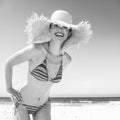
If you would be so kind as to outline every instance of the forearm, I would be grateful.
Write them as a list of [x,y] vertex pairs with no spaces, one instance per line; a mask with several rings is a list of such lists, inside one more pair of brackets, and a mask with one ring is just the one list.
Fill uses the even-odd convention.
[[7,91],[10,91],[8,90],[12,88],[12,73],[13,69],[12,71],[12,66],[7,63],[5,69],[5,73],[6,87]]

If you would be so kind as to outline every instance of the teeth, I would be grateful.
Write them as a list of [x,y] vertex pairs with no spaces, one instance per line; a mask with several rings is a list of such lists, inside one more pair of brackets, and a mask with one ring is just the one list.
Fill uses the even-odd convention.
[[58,32],[54,34],[58,37],[63,37],[65,35],[62,33]]

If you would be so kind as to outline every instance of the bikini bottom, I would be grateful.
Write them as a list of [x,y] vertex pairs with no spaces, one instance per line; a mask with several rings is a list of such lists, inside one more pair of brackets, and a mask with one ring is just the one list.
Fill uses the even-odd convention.
[[[21,97],[18,96],[12,96],[11,98],[15,106],[14,109],[15,109],[15,113],[13,114],[15,114],[19,105],[21,105],[25,107],[28,113],[29,114],[33,114],[34,115],[35,114],[41,109],[49,102],[51,102],[50,98],[48,98],[48,100],[42,105],[37,106],[33,106],[25,104],[22,103],[22,101]],[[18,94],[21,96],[20,93]]]

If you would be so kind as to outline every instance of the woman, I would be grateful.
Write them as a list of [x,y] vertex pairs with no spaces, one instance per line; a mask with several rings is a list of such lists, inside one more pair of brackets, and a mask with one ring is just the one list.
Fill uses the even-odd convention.
[[[87,22],[81,22],[77,25],[73,25],[72,22],[72,17],[67,11],[61,10],[57,10],[52,14],[51,19],[48,19],[42,15],[39,17],[35,12],[33,15],[30,19],[28,19],[27,23],[26,31],[29,37],[29,45],[8,58],[6,61],[6,84],[8,93],[12,94],[12,99],[15,105],[15,116],[17,120],[30,120],[30,113],[33,117],[33,120],[50,120],[51,118],[50,109],[51,111],[50,98],[49,96],[50,90],[54,83],[58,83],[60,82],[62,78],[62,74],[65,67],[65,66],[71,62],[71,58],[66,51],[67,49],[68,48],[75,45],[80,45],[78,44],[82,42],[80,41],[85,41],[89,39],[92,33],[90,29],[90,24]],[[29,65],[28,77],[28,81],[26,85],[20,90],[20,92],[15,90],[12,85],[12,67],[26,61],[28,61]]]

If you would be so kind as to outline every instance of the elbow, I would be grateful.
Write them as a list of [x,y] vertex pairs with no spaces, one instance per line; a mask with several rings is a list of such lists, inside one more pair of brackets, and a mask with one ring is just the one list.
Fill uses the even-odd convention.
[[12,63],[8,60],[6,60],[5,63],[5,69],[12,68],[13,67]]

